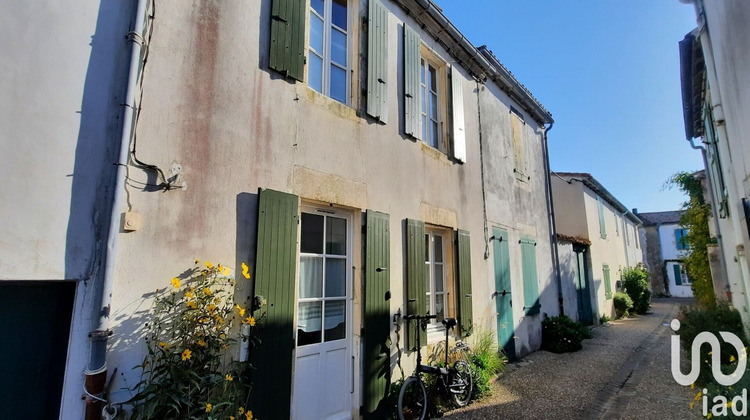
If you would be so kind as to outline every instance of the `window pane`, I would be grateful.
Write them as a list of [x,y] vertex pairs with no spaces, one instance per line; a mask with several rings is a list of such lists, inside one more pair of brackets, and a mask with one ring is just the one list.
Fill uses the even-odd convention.
[[431,66],[429,66],[429,79],[430,83],[429,84],[430,88],[433,92],[437,92],[437,82],[436,69]]
[[422,119],[422,138],[426,143],[428,140],[427,121],[426,115],[425,117],[423,114]]
[[330,86],[330,97],[339,101],[346,104],[346,71],[332,64],[331,63]]
[[422,86],[421,89],[420,97],[421,101],[421,110],[423,114],[427,114],[427,101],[426,90],[424,86]]
[[346,67],[347,63],[347,38],[345,34],[335,29],[332,29],[331,34],[331,60],[336,63],[340,64],[342,66]]
[[438,133],[437,124],[436,122],[432,122],[431,126],[430,139],[430,145],[437,148],[438,144]]
[[324,0],[311,0],[311,6],[316,12],[322,16],[323,16],[324,10]]
[[311,14],[310,21],[310,47],[320,54],[324,53],[323,52],[323,21],[316,16]]
[[434,258],[435,262],[443,262],[443,251],[442,236],[439,236],[435,235],[434,238],[435,247],[434,251],[435,255]]
[[430,267],[431,267],[429,263],[425,263],[425,278],[426,292],[429,296],[430,290],[431,292],[431,287],[430,282],[431,284],[430,277]]
[[426,262],[430,261],[429,255],[430,245],[430,238],[429,234],[425,234],[424,238],[425,240],[425,260]]
[[346,219],[332,217],[328,217],[327,221],[326,246],[326,254],[342,255],[346,255],[347,252],[346,233],[347,228],[346,223]]
[[298,311],[297,333],[298,337],[297,345],[300,346],[317,343],[321,342],[321,302],[304,302],[299,304]]
[[333,24],[347,31],[347,21],[346,0],[333,0],[332,7],[332,20]]
[[438,111],[437,108],[438,101],[437,99],[437,95],[432,93],[429,95],[430,109],[430,117],[433,119],[437,120]]
[[326,263],[325,292],[325,297],[341,297],[346,295],[346,259],[339,259],[327,258]]
[[341,300],[339,301],[327,301],[325,304],[325,341],[330,341],[346,338],[346,320],[345,301]]
[[433,314],[437,315],[437,321],[441,321],[444,317],[445,313],[444,312],[444,295],[442,294],[436,294],[435,299],[435,313]]
[[421,66],[420,70],[421,82],[422,85],[425,85],[425,75],[426,71],[425,68],[425,64],[424,60],[421,60]]
[[322,93],[322,69],[323,63],[321,58],[316,55],[311,51],[309,54],[308,85],[312,88],[321,93]]
[[323,228],[324,216],[306,213],[302,213],[301,218],[302,222],[301,233],[301,253],[308,253],[323,254]]
[[435,288],[435,292],[438,293],[443,292],[444,274],[444,268],[442,264],[434,264],[434,274]]
[[299,286],[299,298],[317,298],[322,297],[323,273],[323,257],[316,257],[300,256],[300,263]]

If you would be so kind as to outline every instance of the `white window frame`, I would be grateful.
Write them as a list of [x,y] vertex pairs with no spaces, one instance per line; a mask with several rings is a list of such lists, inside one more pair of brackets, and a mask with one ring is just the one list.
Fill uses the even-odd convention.
[[[302,243],[301,236],[298,239],[298,251],[297,260],[298,266],[297,281],[295,285],[295,301],[294,320],[295,346],[299,348],[298,328],[299,304],[307,302],[321,302],[321,337],[319,342],[309,345],[318,345],[341,340],[350,340],[352,336],[351,328],[353,324],[352,300],[352,275],[351,270],[353,254],[353,219],[350,213],[336,209],[322,208],[312,205],[302,205],[299,214],[300,226],[300,236],[301,231],[302,213],[323,216],[323,237],[324,241],[322,253],[306,253],[301,250]],[[299,270],[302,257],[323,257],[322,297],[300,298],[299,293],[300,283],[302,279]],[[325,341],[325,303],[329,301],[341,301],[345,301],[345,321],[346,325],[344,338],[330,341]],[[346,236],[347,243],[346,250],[346,255],[328,254],[325,242],[328,217],[333,217],[346,220],[347,225]],[[327,297],[325,293],[326,281],[326,273],[325,264],[328,259],[345,260],[345,295],[341,297]]]
[[[321,94],[349,106],[351,95],[351,64],[352,38],[351,34],[352,24],[350,17],[351,7],[348,0],[345,1],[347,7],[346,11],[347,17],[347,30],[334,25],[332,21],[332,6],[333,0],[323,0],[324,4],[324,12],[322,17],[313,7],[308,1],[308,14],[307,19],[308,23],[307,38],[307,49],[308,51],[306,71],[308,72],[307,79],[309,85],[310,54],[314,54],[322,59],[322,74]],[[346,34],[346,68],[331,60],[331,34],[334,29]],[[333,65],[344,70],[346,79],[345,84],[346,91],[345,96],[345,101],[342,102],[330,96],[331,73],[330,66]],[[323,21],[323,52],[316,51],[312,46],[310,40],[311,17],[312,13]]]
[[[420,67],[420,90],[422,110],[420,110],[422,129],[423,133],[422,136],[425,143],[434,148],[439,149],[442,138],[441,128],[442,124],[441,117],[441,97],[440,74],[439,67],[423,54],[421,58]],[[434,72],[435,84],[437,91],[432,91],[431,86],[427,86],[428,77],[430,73],[431,68]],[[433,95],[436,103],[435,110],[435,115],[431,115],[432,108],[430,105]],[[435,144],[432,144],[433,122],[437,128],[437,134],[435,138]]]
[[[430,124],[427,124],[428,131],[421,129],[424,127],[422,123],[424,117],[429,116],[420,109],[420,116],[419,120],[422,142],[444,154],[450,154],[450,146],[446,140],[451,138],[445,131],[446,126],[451,117],[448,114],[448,91],[450,87],[448,80],[448,63],[444,60],[433,50],[423,43],[420,46],[420,88],[419,92],[420,98],[420,102],[423,106],[425,110],[429,112],[429,104],[426,100],[429,93],[426,86],[428,65],[432,67],[435,71],[436,83],[437,91],[434,92],[436,96],[436,113],[437,133],[436,144],[431,144],[428,133],[431,129]],[[425,78],[425,83],[421,83],[423,75]]]
[[[430,287],[426,291],[426,298],[428,306],[427,311],[431,314],[436,314],[434,310],[436,306],[436,295],[442,295],[443,299],[443,317],[451,317],[450,310],[451,306],[449,301],[451,297],[449,289],[449,269],[451,265],[449,262],[449,253],[451,250],[450,236],[447,231],[440,229],[433,229],[429,227],[425,229],[425,237],[429,238],[427,250],[429,261],[425,261],[426,268],[426,273],[429,277]],[[445,328],[442,324],[442,319],[432,319],[427,327],[428,343],[433,342],[441,339],[445,332]],[[434,268],[438,265],[442,266],[442,292],[438,293],[434,293],[436,281]],[[442,241],[442,262],[439,263],[435,261],[435,237],[440,237]]]

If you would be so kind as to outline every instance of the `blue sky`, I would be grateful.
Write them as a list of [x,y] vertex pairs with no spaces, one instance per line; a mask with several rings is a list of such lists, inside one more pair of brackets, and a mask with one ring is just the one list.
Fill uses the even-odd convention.
[[498,58],[537,98],[552,114],[556,122],[549,134],[551,167],[553,171],[589,172],[628,208],[638,208],[639,212],[677,210],[685,198],[677,189],[663,191],[662,187],[666,179],[676,172],[697,170],[703,168],[700,153],[691,149],[685,139],[681,103],[678,42],[697,25],[693,7],[673,0],[436,0],[444,13],[474,45],[486,44]]

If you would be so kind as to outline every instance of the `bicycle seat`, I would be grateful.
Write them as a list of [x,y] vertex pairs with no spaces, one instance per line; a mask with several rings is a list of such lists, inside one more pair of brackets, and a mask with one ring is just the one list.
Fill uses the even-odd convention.
[[444,318],[442,321],[442,323],[445,327],[450,329],[457,325],[457,320],[454,318]]

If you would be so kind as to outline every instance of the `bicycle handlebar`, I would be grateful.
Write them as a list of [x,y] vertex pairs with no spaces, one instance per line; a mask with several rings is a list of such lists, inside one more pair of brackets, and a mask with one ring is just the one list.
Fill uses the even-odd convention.
[[411,319],[423,320],[436,319],[438,315],[428,315],[430,314],[424,315],[410,314],[405,316],[404,317],[405,320],[413,320]]

